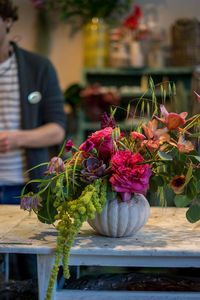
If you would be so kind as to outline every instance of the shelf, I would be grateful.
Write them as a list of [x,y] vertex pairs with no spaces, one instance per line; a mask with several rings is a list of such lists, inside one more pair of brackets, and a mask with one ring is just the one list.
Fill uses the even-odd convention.
[[[135,120],[134,121],[124,122],[117,122],[117,124],[116,125],[120,127],[122,129],[132,129],[130,128],[134,127],[139,124],[140,121],[141,123],[141,120],[145,120],[143,121],[146,122],[150,120],[147,118],[135,118]],[[84,130],[92,130],[90,131],[100,130],[100,122],[83,121],[81,123],[81,129]]]
[[159,69],[155,69],[147,67],[141,68],[113,68],[107,67],[109,68],[84,68],[82,71],[83,73],[88,74],[110,75],[126,75],[124,76],[131,75],[144,75],[142,74],[148,75],[153,74],[164,75],[173,74],[177,75],[184,74],[191,74],[194,68],[192,67],[164,67]]

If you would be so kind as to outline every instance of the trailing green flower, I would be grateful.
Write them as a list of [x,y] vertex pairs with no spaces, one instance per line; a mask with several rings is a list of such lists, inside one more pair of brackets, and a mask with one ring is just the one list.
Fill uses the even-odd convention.
[[66,201],[60,202],[60,204],[57,208],[57,214],[54,218],[60,221],[56,227],[58,231],[57,245],[56,249],[55,262],[53,266],[52,271],[50,278],[45,300],[50,300],[56,279],[60,263],[62,258],[62,262],[64,273],[64,277],[69,278],[70,276],[68,264],[69,264],[69,257],[71,248],[75,238],[79,231],[83,223],[88,220],[88,218],[92,219],[95,217],[95,213],[99,213],[103,210],[106,200],[107,182],[106,180],[98,179],[91,184],[86,186],[79,197],[77,199],[70,201]]

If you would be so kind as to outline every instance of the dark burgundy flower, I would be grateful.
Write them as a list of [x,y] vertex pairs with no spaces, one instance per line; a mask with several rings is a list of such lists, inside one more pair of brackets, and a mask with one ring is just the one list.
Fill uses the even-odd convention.
[[82,146],[81,150],[87,152],[85,153],[89,153],[91,150],[92,152],[92,150],[95,146],[93,142],[89,140],[86,140],[82,145]]
[[73,144],[71,140],[68,140],[68,141],[65,146],[65,148],[66,152],[72,151],[71,150],[73,146]]
[[116,123],[114,119],[113,117],[112,119],[111,115],[109,118],[106,112],[105,111],[101,117],[102,119],[101,125],[101,129],[103,129],[107,127],[110,127],[114,129],[116,127]]

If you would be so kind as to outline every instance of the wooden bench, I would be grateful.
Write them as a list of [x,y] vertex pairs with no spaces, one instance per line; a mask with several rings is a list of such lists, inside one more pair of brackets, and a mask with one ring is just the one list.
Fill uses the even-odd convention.
[[[200,222],[191,225],[185,218],[186,209],[182,208],[169,208],[151,207],[151,217],[147,223],[137,234],[132,237],[118,238],[110,238],[97,235],[94,230],[90,228],[88,224],[84,224],[71,250],[70,261],[70,265],[78,266],[89,265],[107,266],[150,267],[189,267],[200,268]],[[0,253],[28,253],[37,255],[39,296],[39,300],[44,300],[49,277],[54,258],[54,254],[57,234],[53,226],[42,224],[37,220],[36,215],[20,210],[19,206],[11,205],[0,205],[0,218],[1,222],[0,231]],[[57,290],[55,289],[52,300],[70,299],[77,300],[104,300],[108,299],[139,300],[152,300],[156,299],[163,300],[181,300],[200,299],[200,292],[146,292],[118,291],[91,291]]]

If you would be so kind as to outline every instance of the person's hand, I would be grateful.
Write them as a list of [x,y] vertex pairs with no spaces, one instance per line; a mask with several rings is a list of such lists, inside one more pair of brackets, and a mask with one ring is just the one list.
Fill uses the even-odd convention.
[[17,131],[8,131],[0,133],[0,153],[5,153],[12,149],[17,148],[18,144],[17,146]]

